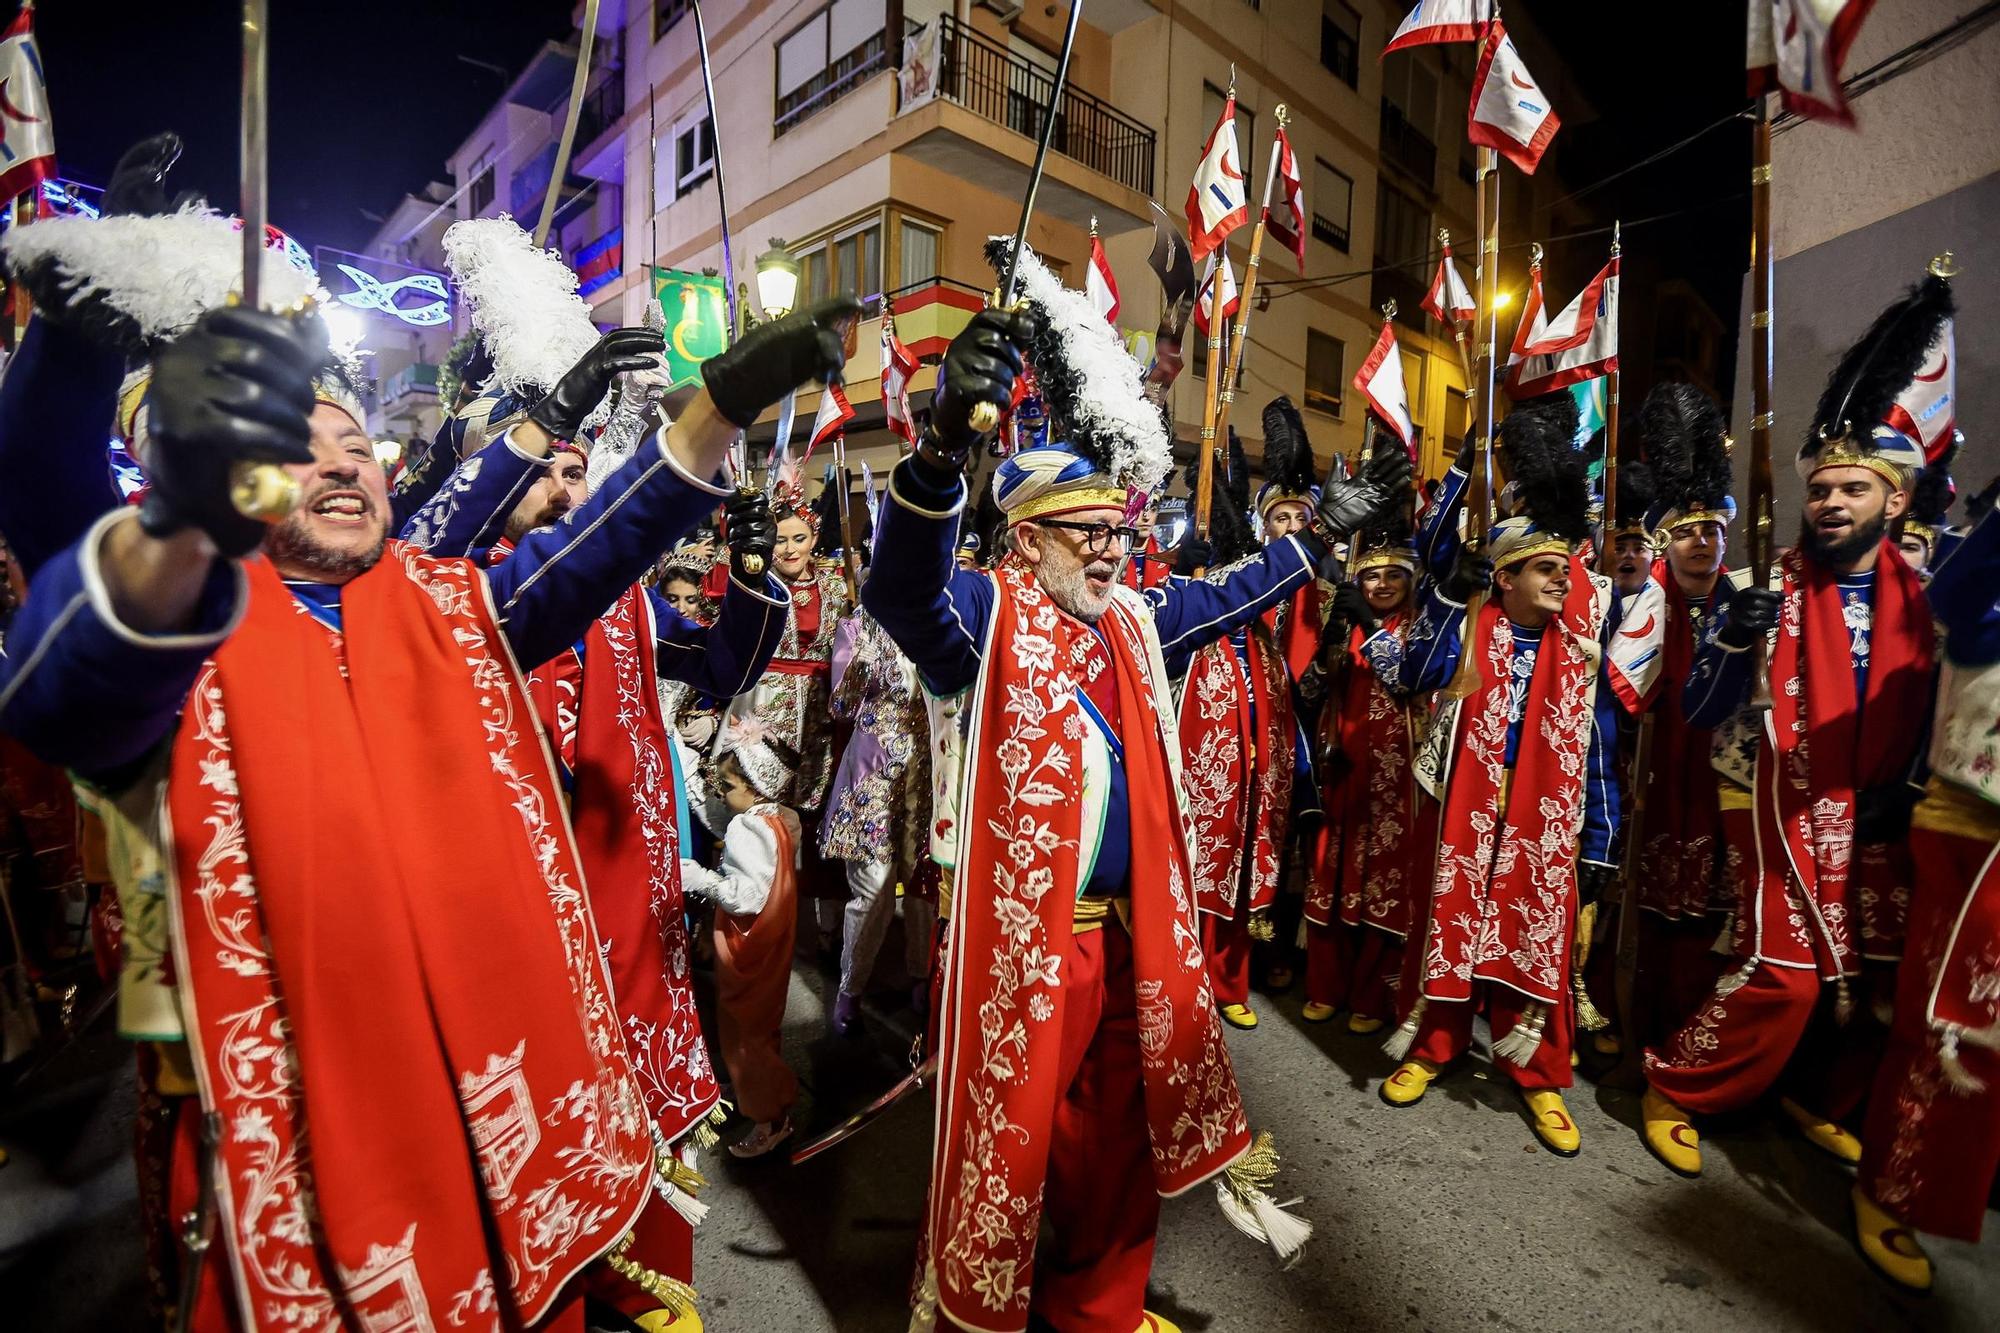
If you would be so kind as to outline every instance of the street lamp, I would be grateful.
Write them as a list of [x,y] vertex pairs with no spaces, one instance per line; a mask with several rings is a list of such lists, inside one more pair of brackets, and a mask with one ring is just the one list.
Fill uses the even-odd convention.
[[771,238],[771,248],[755,261],[759,302],[767,319],[778,320],[795,308],[801,273],[801,264],[786,248],[783,239]]

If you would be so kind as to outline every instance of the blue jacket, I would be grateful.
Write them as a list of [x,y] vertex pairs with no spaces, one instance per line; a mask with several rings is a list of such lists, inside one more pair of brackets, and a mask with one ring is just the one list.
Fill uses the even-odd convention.
[[32,578],[42,565],[79,537],[103,513],[119,506],[122,500],[111,473],[106,450],[113,437],[123,360],[73,331],[38,316],[33,319],[0,384],[0,530],[26,576]]

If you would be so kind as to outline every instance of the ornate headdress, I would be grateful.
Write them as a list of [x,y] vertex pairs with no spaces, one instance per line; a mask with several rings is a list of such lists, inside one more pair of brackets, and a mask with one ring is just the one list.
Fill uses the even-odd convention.
[[1360,546],[1352,568],[1356,576],[1373,569],[1390,567],[1403,568],[1414,578],[1419,570],[1419,557],[1414,542],[1414,528],[1406,513],[1400,510],[1366,529],[1357,536]]
[[1265,483],[1257,494],[1256,513],[1260,522],[1273,505],[1288,502],[1303,502],[1309,509],[1317,505],[1319,494],[1313,450],[1300,413],[1288,396],[1280,394],[1265,406],[1263,417],[1265,445],[1264,462]]
[[1906,490],[1927,461],[1921,444],[1886,423],[1899,394],[1910,385],[1955,309],[1952,290],[1943,265],[1935,263],[1923,279],[1877,317],[1864,336],[1844,354],[1826,383],[1797,464],[1802,479],[1829,467],[1859,466],[1878,473],[1895,489]]
[[1650,538],[1654,527],[1649,517],[1655,505],[1658,492],[1656,471],[1642,460],[1620,460],[1617,471],[1616,527],[1607,534],[1607,541],[1614,542],[1621,538],[1636,535]]
[[1500,445],[1511,476],[1514,512],[1491,529],[1486,554],[1500,568],[1546,554],[1574,552],[1590,533],[1590,493],[1587,456],[1574,445],[1579,416],[1575,400],[1564,390],[1518,403],[1499,425]]
[[1652,526],[1667,531],[1696,523],[1713,522],[1726,526],[1735,518],[1737,508],[1730,491],[1732,483],[1726,422],[1719,406],[1701,389],[1686,383],[1664,383],[1654,386],[1640,409],[1640,427],[1659,488]]
[[1938,536],[1946,527],[1948,510],[1956,498],[1956,488],[1950,469],[1962,446],[1962,434],[1954,431],[1953,436],[1937,457],[1922,469],[1912,485],[1910,504],[1903,522],[1903,533],[1923,541],[1934,558],[1937,553]]
[[753,790],[767,801],[782,802],[789,794],[795,780],[798,757],[791,747],[771,733],[766,723],[755,715],[731,715],[725,719],[717,753],[721,757],[733,756]]

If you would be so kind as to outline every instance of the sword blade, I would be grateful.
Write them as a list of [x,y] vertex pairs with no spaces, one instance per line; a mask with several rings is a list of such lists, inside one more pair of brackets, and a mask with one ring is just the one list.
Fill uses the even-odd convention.
[[1000,288],[1000,305],[1004,308],[1012,304],[1019,258],[1026,241],[1027,230],[1045,168],[1046,160],[1066,85],[1068,72],[1084,0],[1072,0],[1063,43],[1048,105],[1045,112],[1033,165],[1004,279]]
[[922,1087],[935,1073],[937,1060],[933,1056],[838,1126],[794,1149],[790,1157],[792,1165],[798,1165],[845,1141],[880,1118],[912,1092]]
[[267,0],[244,0],[242,12],[242,81],[240,139],[240,212],[243,224],[242,241],[243,266],[242,303],[254,309],[259,303],[261,268],[267,212]]

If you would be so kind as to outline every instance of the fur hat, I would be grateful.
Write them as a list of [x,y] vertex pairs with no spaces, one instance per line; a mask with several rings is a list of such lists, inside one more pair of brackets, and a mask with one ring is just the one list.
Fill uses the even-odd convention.
[[1649,518],[1657,497],[1656,472],[1643,461],[1621,459],[1617,468],[1616,529],[1610,536],[1611,540],[1633,534],[1649,535],[1653,528]]

